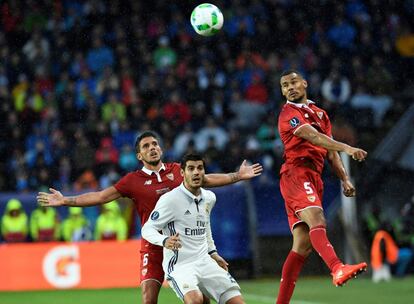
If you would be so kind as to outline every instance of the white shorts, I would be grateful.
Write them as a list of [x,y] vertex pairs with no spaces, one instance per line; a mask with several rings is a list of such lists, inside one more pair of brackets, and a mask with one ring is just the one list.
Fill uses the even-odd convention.
[[[240,295],[240,287],[233,277],[216,263],[210,256],[208,256],[197,261],[180,265],[176,264],[173,271],[166,276],[168,283],[182,301],[185,294],[190,291],[197,290],[201,291],[203,294],[219,303],[220,298],[226,291],[234,290],[234,296]],[[229,298],[224,300],[229,300]]]

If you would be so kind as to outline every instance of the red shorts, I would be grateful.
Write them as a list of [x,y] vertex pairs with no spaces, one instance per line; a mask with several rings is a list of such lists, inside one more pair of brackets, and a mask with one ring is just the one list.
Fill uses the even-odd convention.
[[141,273],[140,280],[141,278],[141,283],[146,280],[155,280],[162,284],[164,280],[164,272],[162,267],[163,255],[163,250],[147,250],[145,251],[140,251],[141,259]]
[[280,190],[285,202],[285,206],[288,218],[290,229],[293,230],[293,228],[297,223],[302,222],[297,215],[300,211],[310,207],[317,207],[322,209],[323,183],[319,173],[307,167],[293,167],[281,174],[280,183]]

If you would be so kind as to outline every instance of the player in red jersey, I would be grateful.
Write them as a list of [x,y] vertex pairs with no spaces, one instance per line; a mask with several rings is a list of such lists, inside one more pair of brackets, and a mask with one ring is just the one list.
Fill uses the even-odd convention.
[[[43,206],[89,206],[107,203],[121,197],[130,197],[133,201],[143,226],[146,222],[160,196],[178,186],[182,183],[183,179],[180,173],[180,163],[165,163],[161,162],[162,151],[155,133],[147,130],[139,136],[135,144],[137,158],[144,163],[143,169],[129,173],[123,177],[114,185],[97,192],[91,192],[69,197],[64,196],[57,190],[50,188],[51,193],[39,192],[37,198],[38,203]],[[158,296],[164,277],[164,273],[162,269],[162,247],[153,245],[142,238],[141,247],[141,277],[142,303],[147,304],[157,303]],[[252,178],[261,174],[262,168],[260,164],[248,166],[244,160],[238,172],[226,174],[206,174],[204,182],[204,187],[213,187],[226,185]],[[226,269],[227,265],[226,261],[216,253],[212,253],[211,257],[215,259],[219,265]]]
[[279,115],[278,126],[279,132],[284,145],[284,161],[280,173],[280,189],[284,200],[289,223],[293,236],[293,243],[292,248],[283,266],[282,275],[277,304],[289,303],[298,277],[306,258],[313,249],[317,251],[331,271],[334,286],[341,286],[348,280],[367,268],[367,263],[362,263],[355,265],[344,265],[337,256],[326,234],[326,223],[322,207],[323,183],[321,177],[325,158],[327,158],[333,170],[342,182],[343,192],[346,196],[355,196],[355,189],[349,178],[337,151],[344,151],[355,160],[361,161],[366,158],[367,152],[332,139],[330,120],[326,112],[307,99],[307,83],[300,73],[292,69],[283,73],[280,81],[282,93],[287,100]]

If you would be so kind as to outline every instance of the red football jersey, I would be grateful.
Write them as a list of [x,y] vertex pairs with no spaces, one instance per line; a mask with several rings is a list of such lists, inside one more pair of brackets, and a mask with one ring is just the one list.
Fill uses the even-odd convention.
[[308,101],[308,105],[299,104],[295,104],[291,102],[287,102],[283,107],[279,115],[278,126],[279,133],[284,146],[284,163],[282,166],[280,173],[284,172],[290,167],[297,165],[305,159],[307,159],[314,164],[318,172],[322,172],[324,164],[324,160],[327,154],[327,149],[317,146],[306,140],[294,135],[295,131],[304,125],[310,125],[322,133],[332,138],[331,129],[331,124],[327,113],[322,109],[317,107],[312,101]]
[[[135,205],[136,209],[141,221],[141,225],[145,224],[154,208],[160,196],[165,193],[175,188],[181,184],[183,180],[183,178],[180,173],[180,163],[164,163],[165,170],[160,170],[159,174],[161,180],[159,181],[155,173],[149,175],[141,169],[134,172],[129,173],[120,179],[114,186],[122,196],[132,199]],[[162,247],[151,244],[145,240],[143,240],[142,249],[147,248],[162,250]]]

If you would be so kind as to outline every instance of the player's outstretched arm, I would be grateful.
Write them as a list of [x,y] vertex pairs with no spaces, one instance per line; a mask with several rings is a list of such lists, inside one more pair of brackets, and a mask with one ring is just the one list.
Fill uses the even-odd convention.
[[44,206],[49,206],[53,207],[58,206],[74,206],[81,207],[97,205],[106,203],[119,198],[121,195],[116,189],[115,187],[111,186],[101,191],[95,192],[90,192],[75,196],[64,196],[61,192],[56,190],[52,188],[49,188],[50,193],[44,192],[39,192],[37,196],[37,201],[39,205]]
[[246,180],[261,175],[263,168],[261,164],[257,163],[252,165],[248,165],[246,160],[244,160],[241,165],[238,171],[226,174],[206,174],[203,186],[208,187],[215,187],[222,186],[235,183],[242,180]]
[[313,144],[324,148],[328,150],[344,152],[351,156],[355,160],[362,161],[367,157],[367,152],[361,149],[352,147],[344,143],[335,140],[318,131],[310,125],[306,124],[298,128],[293,134],[297,136],[309,141]]

